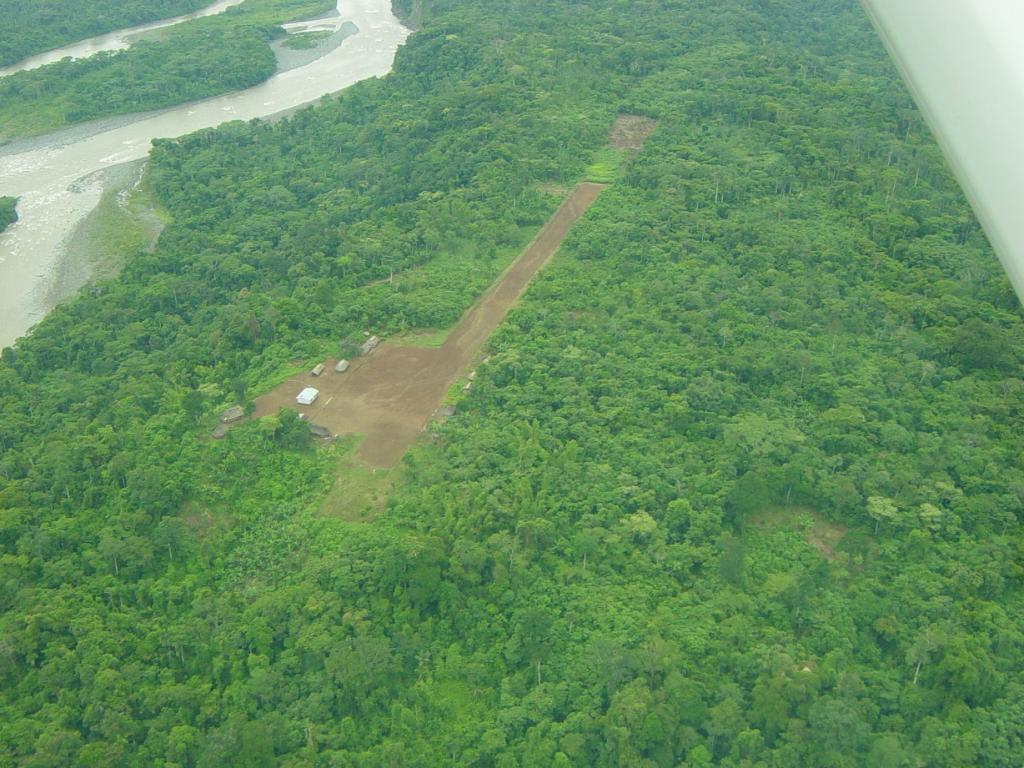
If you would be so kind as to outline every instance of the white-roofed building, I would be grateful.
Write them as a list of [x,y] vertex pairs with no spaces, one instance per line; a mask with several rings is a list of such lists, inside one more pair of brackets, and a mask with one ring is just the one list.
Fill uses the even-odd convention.
[[297,395],[296,400],[299,405],[312,405],[316,400],[319,395],[319,390],[312,387],[305,388]]

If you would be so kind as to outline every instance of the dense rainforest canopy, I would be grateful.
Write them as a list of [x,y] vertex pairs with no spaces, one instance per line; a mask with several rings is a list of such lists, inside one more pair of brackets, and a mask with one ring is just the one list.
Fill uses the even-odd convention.
[[0,30],[0,67],[13,64],[31,55],[55,49],[76,41],[124,28],[189,13],[212,4],[212,0],[0,0],[0,16],[3,20]]
[[[1024,758],[1024,663],[1021,307],[860,7],[852,0],[509,0],[437,0],[417,6],[422,28],[399,53],[394,72],[275,125],[235,123],[156,146],[148,179],[173,220],[153,252],[132,254],[123,273],[57,309],[0,361],[0,766],[708,766],[1019,766]],[[641,154],[623,159],[611,183],[494,338],[472,389],[390,475],[387,502],[354,512],[324,500],[358,494],[371,473],[353,469],[351,440],[316,448],[288,415],[244,424],[216,443],[205,438],[222,406],[248,398],[355,333],[449,327],[594,163],[617,113],[646,115],[658,123]]]

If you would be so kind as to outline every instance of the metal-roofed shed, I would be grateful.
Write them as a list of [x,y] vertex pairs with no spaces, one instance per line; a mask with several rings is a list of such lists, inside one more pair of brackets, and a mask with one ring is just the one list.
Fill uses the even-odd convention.
[[296,396],[296,402],[301,405],[312,405],[316,400],[319,395],[319,390],[312,387],[306,387]]

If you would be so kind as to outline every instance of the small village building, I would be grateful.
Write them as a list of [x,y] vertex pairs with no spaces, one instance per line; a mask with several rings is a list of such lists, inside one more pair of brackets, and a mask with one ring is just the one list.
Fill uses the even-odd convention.
[[309,429],[313,436],[324,439],[329,439],[334,436],[329,429],[320,425],[309,423]]
[[343,373],[349,368],[350,364],[348,360],[342,359],[336,364],[334,368],[335,372],[339,373]]
[[319,395],[319,390],[312,387],[305,388],[297,395],[296,400],[299,405],[311,405],[315,402]]
[[227,424],[237,421],[244,417],[245,413],[244,408],[240,405],[235,405],[222,412],[219,418],[222,423]]
[[360,355],[367,355],[375,349],[380,343],[380,338],[376,335],[371,335],[359,348]]
[[318,363],[311,371],[311,376],[320,376],[324,370],[325,367],[323,363]]

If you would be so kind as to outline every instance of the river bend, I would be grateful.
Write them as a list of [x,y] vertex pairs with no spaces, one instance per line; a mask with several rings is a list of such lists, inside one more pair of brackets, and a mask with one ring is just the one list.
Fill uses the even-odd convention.
[[11,345],[46,314],[46,299],[67,241],[79,223],[97,205],[104,190],[104,170],[145,157],[154,138],[172,138],[230,121],[265,117],[309,103],[365,79],[389,73],[398,48],[410,33],[391,12],[390,0],[339,0],[337,25],[350,20],[358,30],[338,47],[310,64],[278,74],[250,89],[142,116],[133,122],[79,138],[68,138],[69,131],[31,141],[23,150],[16,144],[0,151],[0,195],[18,196],[19,220],[0,236],[0,347]]

